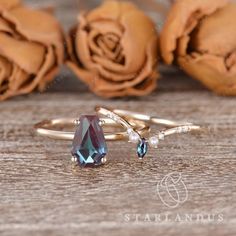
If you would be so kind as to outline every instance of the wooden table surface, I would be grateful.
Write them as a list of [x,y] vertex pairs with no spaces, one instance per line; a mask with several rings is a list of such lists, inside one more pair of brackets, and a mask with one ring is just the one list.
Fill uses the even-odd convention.
[[[236,117],[235,98],[226,98],[217,96],[206,90],[197,82],[174,69],[162,68],[163,77],[159,84],[159,89],[149,96],[138,99],[126,99],[106,100],[99,98],[88,92],[86,87],[75,78],[71,72],[63,68],[60,75],[45,93],[19,97],[0,104],[1,113],[0,118],[0,235],[20,235],[24,236],[33,235],[56,235],[170,235],[192,236],[217,235],[236,235]],[[170,137],[160,144],[158,150],[150,150],[144,162],[137,161],[134,145],[124,142],[109,143],[109,160],[108,164],[100,168],[81,169],[72,165],[70,161],[70,153],[71,143],[52,140],[36,136],[33,129],[33,124],[43,119],[59,117],[77,117],[82,114],[93,113],[94,106],[98,104],[118,108],[130,109],[141,112],[155,114],[161,117],[179,120],[187,120],[207,126],[208,130],[201,133],[178,135]],[[174,173],[182,176],[182,182],[176,187],[181,199],[185,198],[178,206],[172,207],[166,205],[166,199],[159,196],[157,189],[163,177]],[[73,20],[70,11],[73,1],[50,1],[58,4],[59,17],[64,23],[66,28]],[[197,216],[204,217],[204,221],[198,221]],[[29,4],[36,5],[36,1],[31,0]],[[49,1],[42,1],[43,5]],[[61,13],[65,8],[65,14]]]

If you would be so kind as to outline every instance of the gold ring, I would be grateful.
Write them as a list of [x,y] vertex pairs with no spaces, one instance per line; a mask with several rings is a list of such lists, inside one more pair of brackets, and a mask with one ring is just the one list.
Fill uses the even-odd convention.
[[[130,142],[137,143],[137,154],[140,159],[143,159],[147,152],[149,146],[153,148],[158,148],[159,141],[164,139],[167,136],[175,134],[187,133],[193,131],[198,131],[203,129],[199,125],[195,125],[191,123],[187,122],[181,122],[164,119],[155,116],[151,116],[126,110],[112,109],[97,106],[95,109],[98,113],[110,118],[119,123],[127,129],[129,137]],[[151,136],[147,139],[135,131],[132,127],[128,125],[128,121],[133,120],[137,122],[145,122],[150,125],[164,125],[166,128],[158,131],[155,135]]]
[[[108,118],[100,118],[95,115],[82,115],[79,120],[67,118],[54,119],[50,120],[45,120],[39,123],[34,126],[37,134],[47,137],[55,139],[64,140],[73,140],[72,149],[72,161],[79,164],[81,167],[88,166],[97,166],[105,163],[106,161],[105,155],[107,154],[107,148],[106,141],[127,140],[129,136],[129,132],[127,131],[127,127],[121,124],[115,120]],[[138,135],[143,136],[148,134],[150,130],[148,125],[144,122],[140,121],[129,120],[126,124],[127,126],[132,128]],[[119,132],[103,132],[103,127],[123,127],[125,131]],[[59,129],[59,127],[64,129],[66,126],[76,125],[77,127],[75,131],[66,131]]]

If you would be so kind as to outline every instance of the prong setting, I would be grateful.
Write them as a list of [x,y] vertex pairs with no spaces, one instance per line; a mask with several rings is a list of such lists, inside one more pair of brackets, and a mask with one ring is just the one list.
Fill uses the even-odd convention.
[[72,155],[71,160],[74,164],[75,163],[77,162],[77,158],[73,156]]
[[105,121],[100,119],[99,121],[99,125],[102,126],[105,124]]
[[74,125],[78,126],[80,123],[79,119],[75,119],[74,121]]

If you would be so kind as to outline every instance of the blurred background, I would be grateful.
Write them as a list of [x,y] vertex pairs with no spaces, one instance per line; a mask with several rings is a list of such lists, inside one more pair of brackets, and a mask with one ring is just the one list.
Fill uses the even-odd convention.
[[[75,21],[79,12],[80,11],[84,11],[89,10],[97,6],[103,2],[102,0],[65,0],[67,1],[59,0],[40,0],[42,1],[34,0],[25,0],[24,2],[35,8],[48,7],[55,7],[55,12],[58,18],[62,23],[66,31]],[[157,23],[158,27],[161,27],[163,23],[163,18],[169,8],[171,0],[133,0],[129,1],[136,4],[142,9]],[[158,11],[161,14],[157,14]],[[71,14],[66,14],[69,13]]]
[[[61,23],[66,33],[73,25],[76,24],[78,16],[81,11],[85,11],[90,10],[99,5],[104,1],[100,0],[66,0],[68,1],[60,0],[25,0],[24,2],[30,6],[34,8],[45,8],[52,7],[57,18]],[[169,66],[164,66],[159,63],[159,70],[161,74],[161,79],[158,84],[158,92],[165,91],[178,91],[201,90],[206,90],[199,82],[190,78],[177,67]],[[80,81],[76,77],[69,69],[63,66],[62,70],[55,80],[48,86],[47,92],[55,92],[61,91],[70,93],[73,92],[86,93],[89,91],[86,85],[85,85]],[[156,26],[159,33],[163,25],[164,21],[172,0],[129,0],[136,4],[150,16],[156,24]]]

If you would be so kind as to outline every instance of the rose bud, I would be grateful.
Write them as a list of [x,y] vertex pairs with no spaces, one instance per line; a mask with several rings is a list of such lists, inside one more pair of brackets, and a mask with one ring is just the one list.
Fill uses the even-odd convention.
[[236,4],[225,0],[177,0],[173,5],[170,11],[161,36],[161,53],[166,63],[171,64],[174,60],[179,64],[181,68],[194,78],[202,82],[205,86],[219,94],[226,95],[236,95],[236,9]]
[[60,26],[56,20],[50,14],[45,11],[35,10],[30,9],[22,5],[19,0],[1,0],[0,5],[0,100],[3,100],[13,96],[29,93],[35,89],[43,90],[46,86],[54,77],[58,70],[59,66],[63,61],[63,55],[64,51],[63,44],[63,38]]
[[68,39],[68,48],[70,59],[67,64],[83,82],[85,82],[94,93],[100,96],[110,98],[110,97],[133,96],[140,96],[148,94],[155,89],[158,76],[156,69],[157,63],[157,42],[158,36],[154,24],[150,18],[148,17],[132,3],[115,1],[106,1],[104,4],[89,12],[81,14],[79,18],[79,24],[74,27],[70,32]]

